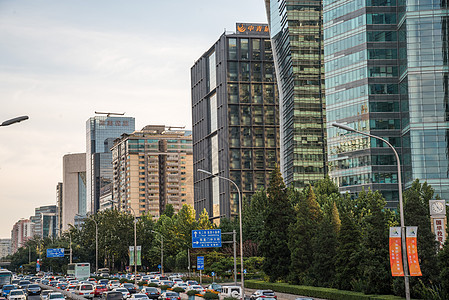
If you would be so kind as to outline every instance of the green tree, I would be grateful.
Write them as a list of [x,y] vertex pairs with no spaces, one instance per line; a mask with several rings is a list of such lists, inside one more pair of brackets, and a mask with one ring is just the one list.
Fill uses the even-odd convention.
[[278,166],[277,165],[271,175],[269,186],[267,190],[268,195],[264,218],[264,224],[262,232],[262,237],[259,248],[264,258],[263,270],[269,277],[270,281],[275,281],[280,279],[284,279],[289,272],[289,267],[291,262],[290,257],[290,252],[288,246],[288,228],[294,219],[293,211],[288,198],[287,191]]

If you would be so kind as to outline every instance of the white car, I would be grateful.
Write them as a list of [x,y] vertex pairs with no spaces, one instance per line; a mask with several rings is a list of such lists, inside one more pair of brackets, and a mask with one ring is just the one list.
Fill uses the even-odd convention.
[[242,290],[240,286],[222,286],[221,296],[224,297],[231,297],[236,298],[240,297],[241,293]]
[[174,288],[178,287],[183,289],[185,290],[189,287],[187,283],[183,282],[179,283],[177,283],[172,287]]
[[11,290],[7,297],[7,299],[12,300],[26,300],[26,293],[21,289],[14,289],[16,290]]
[[[94,286],[91,284],[79,284],[76,288],[75,290],[75,294],[79,295],[85,298],[94,298]],[[48,300],[50,300],[49,298]]]
[[149,297],[145,294],[141,293],[137,293],[135,294],[134,294],[129,298],[132,299],[147,300],[149,300]]
[[113,291],[121,292],[123,295],[123,299],[126,299],[130,297],[131,295],[128,289],[126,288],[115,288]]
[[48,294],[54,292],[53,290],[42,290],[40,295],[40,299],[43,300],[47,300],[48,296]]
[[48,298],[46,299],[51,300],[64,300],[65,298],[65,297],[62,293],[58,292],[48,293]]
[[110,280],[107,286],[108,288],[108,290],[112,290],[116,288],[119,288],[120,286],[120,281],[118,280]]
[[197,291],[201,294],[205,293],[206,290],[200,285],[190,285],[186,290],[186,292],[190,290],[195,290]]
[[183,283],[184,281],[180,278],[174,278],[171,280],[175,283],[173,284]]

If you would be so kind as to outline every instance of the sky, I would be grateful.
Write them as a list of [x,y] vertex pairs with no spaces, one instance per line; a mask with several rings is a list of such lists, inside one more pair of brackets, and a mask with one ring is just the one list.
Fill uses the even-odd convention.
[[190,69],[198,58],[213,45],[224,31],[235,31],[235,23],[267,23],[264,0],[175,0],[167,1],[145,0],[92,0],[88,1],[70,0],[0,0],[0,105],[0,122],[19,116],[28,115],[30,120],[0,128],[0,238],[9,238],[14,223],[22,218],[29,218],[39,206],[56,204],[56,184],[62,181],[62,158],[65,154],[86,152],[85,122],[95,111],[112,112],[126,112],[125,116],[135,117],[138,130],[149,124],[160,124],[191,127]]

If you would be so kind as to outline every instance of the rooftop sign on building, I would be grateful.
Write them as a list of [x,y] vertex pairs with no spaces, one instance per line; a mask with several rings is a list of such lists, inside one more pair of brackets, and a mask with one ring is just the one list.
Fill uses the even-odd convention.
[[267,35],[269,32],[269,28],[268,24],[248,23],[236,23],[236,33],[241,34],[254,34]]

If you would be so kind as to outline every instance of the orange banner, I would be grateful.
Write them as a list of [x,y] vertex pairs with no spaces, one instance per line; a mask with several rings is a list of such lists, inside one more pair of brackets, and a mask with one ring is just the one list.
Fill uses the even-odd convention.
[[410,276],[422,276],[418,259],[417,238],[417,227],[413,226],[409,226],[407,227],[406,228],[406,237],[407,253],[409,268]]
[[401,241],[401,228],[399,227],[390,227],[389,243],[390,261],[392,276],[404,276],[402,260]]

